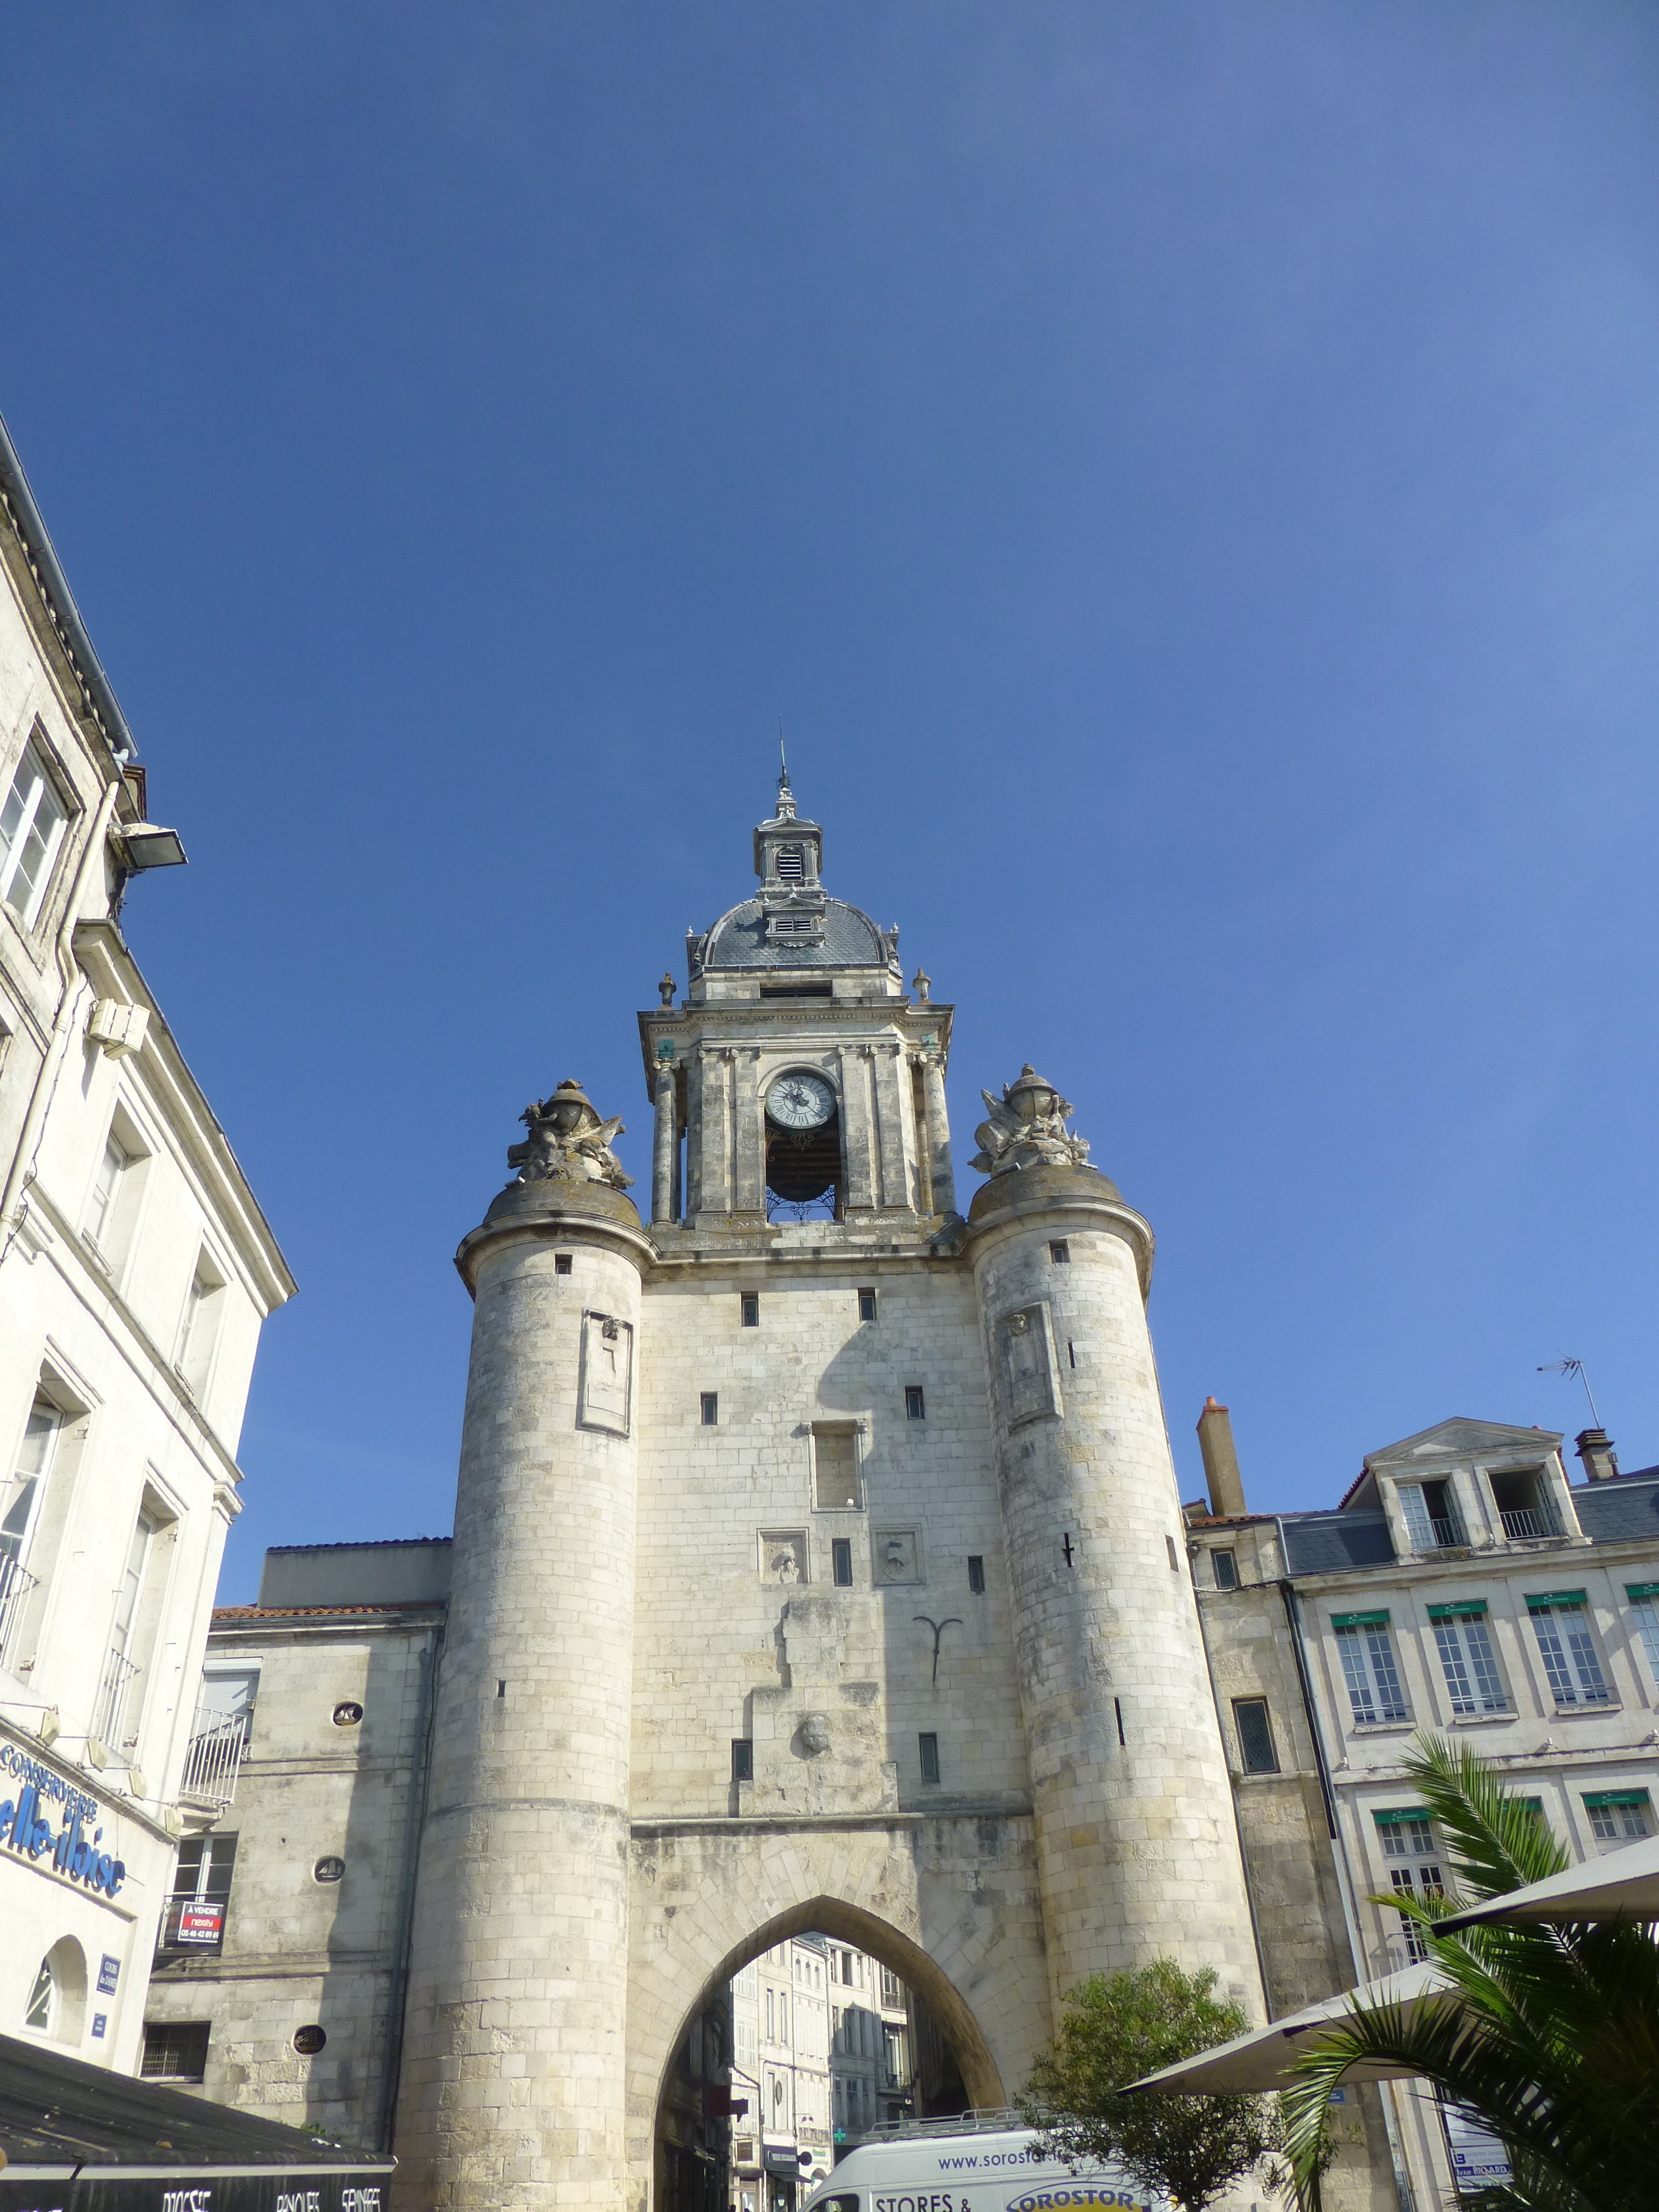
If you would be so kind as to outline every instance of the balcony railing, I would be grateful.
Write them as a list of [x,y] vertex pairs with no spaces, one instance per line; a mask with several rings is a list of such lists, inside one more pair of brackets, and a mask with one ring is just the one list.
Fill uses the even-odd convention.
[[1550,1537],[1557,1533],[1548,1516],[1538,1509],[1500,1509],[1500,1516],[1505,1536],[1512,1540],[1522,1540]]
[[138,1668],[118,1650],[110,1650],[100,1692],[93,1733],[110,1752],[118,1751],[129,1691]]
[[180,1790],[182,1795],[226,1806],[234,1802],[240,1771],[248,1739],[247,1723],[242,1716],[204,1725],[204,1716],[198,1715],[197,1727],[189,1743]]
[[1462,1546],[1465,1540],[1462,1531],[1454,1521],[1437,1516],[1431,1516],[1428,1522],[1431,1540],[1428,1548],[1439,1549],[1455,1548]]
[[38,1578],[23,1568],[15,1556],[0,1553],[0,1667],[10,1670],[14,1662],[16,1644],[28,1594],[38,1586]]

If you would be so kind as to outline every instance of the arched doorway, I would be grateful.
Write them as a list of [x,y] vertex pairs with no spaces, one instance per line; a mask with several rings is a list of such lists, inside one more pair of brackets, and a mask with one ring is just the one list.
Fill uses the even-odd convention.
[[970,2008],[925,1951],[877,1917],[841,1900],[822,1897],[794,1907],[757,1929],[720,1961],[684,2022],[659,2085],[653,2166],[653,2212],[792,2212],[847,2149],[875,2130],[972,2106],[997,2107],[1006,2102],[1003,2081]]

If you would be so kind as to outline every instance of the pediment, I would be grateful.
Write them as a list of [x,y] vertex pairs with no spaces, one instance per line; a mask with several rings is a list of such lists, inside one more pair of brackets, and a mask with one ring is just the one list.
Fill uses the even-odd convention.
[[1534,1427],[1497,1423],[1456,1416],[1365,1456],[1366,1469],[1399,1474],[1444,1463],[1530,1456],[1540,1459],[1554,1452],[1562,1441],[1562,1433]]

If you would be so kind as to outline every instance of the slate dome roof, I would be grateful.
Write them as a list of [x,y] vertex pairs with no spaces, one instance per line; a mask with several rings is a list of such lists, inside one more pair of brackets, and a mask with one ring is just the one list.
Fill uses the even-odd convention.
[[709,931],[703,965],[707,969],[886,966],[886,956],[877,925],[860,909],[830,897],[826,903],[823,936],[821,942],[767,942],[765,921],[758,900],[750,899],[728,911]]

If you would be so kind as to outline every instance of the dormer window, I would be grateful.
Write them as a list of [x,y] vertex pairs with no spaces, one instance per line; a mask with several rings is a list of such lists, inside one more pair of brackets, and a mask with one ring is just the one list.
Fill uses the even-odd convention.
[[805,883],[805,866],[804,846],[792,843],[779,846],[776,849],[776,877],[781,883],[798,884]]
[[1398,1496],[1410,1546],[1414,1551],[1425,1552],[1460,1547],[1466,1541],[1459,1524],[1449,1481],[1441,1480],[1418,1483],[1402,1482],[1398,1485]]
[[1547,1538],[1559,1534],[1537,1468],[1518,1473],[1492,1474],[1489,1477],[1493,1498],[1505,1536],[1511,1540]]

